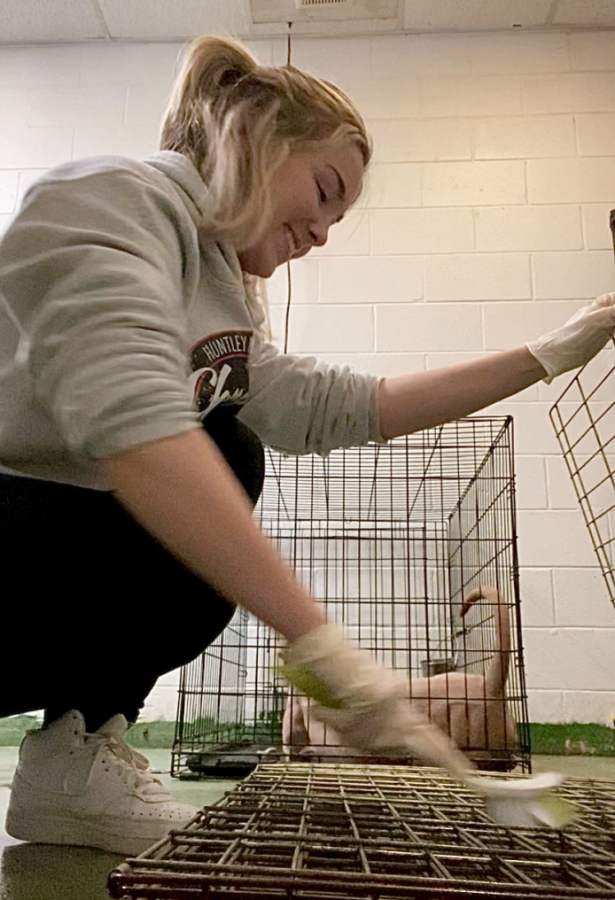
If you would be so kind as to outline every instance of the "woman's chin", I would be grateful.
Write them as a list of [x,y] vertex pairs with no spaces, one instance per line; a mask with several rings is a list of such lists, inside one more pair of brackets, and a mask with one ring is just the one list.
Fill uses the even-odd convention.
[[238,252],[238,258],[242,271],[247,274],[263,278],[269,278],[274,272],[277,267],[283,264],[287,261],[287,256],[277,249],[263,249],[250,248]]
[[259,267],[258,271],[251,273],[261,278],[268,278],[272,276],[275,271],[284,262],[272,262],[268,264],[264,264]]

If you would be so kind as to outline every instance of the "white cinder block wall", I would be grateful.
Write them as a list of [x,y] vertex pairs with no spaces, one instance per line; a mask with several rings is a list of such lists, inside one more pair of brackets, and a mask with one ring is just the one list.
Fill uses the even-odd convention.
[[[375,159],[366,192],[357,209],[332,233],[328,246],[295,263],[289,348],[386,375],[437,367],[516,345],[544,333],[598,294],[615,288],[608,210],[615,207],[615,32],[381,37],[338,40],[294,40],[293,63],[337,82],[355,99],[367,119],[375,141]],[[518,521],[525,646],[532,721],[612,722],[615,709],[615,620],[548,416],[549,407],[567,383],[564,377],[551,386],[541,384],[492,409],[493,413],[512,413],[515,417],[518,485]],[[0,49],[0,215],[3,228],[9,223],[27,186],[45,169],[72,158],[104,152],[144,156],[156,149],[157,124],[171,81],[178,45],[90,45]],[[147,717],[174,716],[177,673],[162,679],[145,711]],[[282,337],[286,281],[283,270],[273,278],[270,291],[276,333]],[[252,44],[261,62],[285,62],[285,41]]]

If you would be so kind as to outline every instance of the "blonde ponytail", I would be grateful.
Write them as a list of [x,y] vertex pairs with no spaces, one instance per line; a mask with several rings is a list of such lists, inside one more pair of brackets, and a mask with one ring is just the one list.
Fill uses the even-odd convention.
[[202,224],[202,230],[218,239],[228,240],[238,251],[256,243],[271,216],[271,176],[290,151],[310,149],[325,142],[349,141],[359,148],[366,167],[371,157],[371,144],[362,118],[346,95],[333,85],[290,66],[262,67],[240,43],[217,37],[202,37],[189,46],[176,80],[161,126],[160,145],[162,150],[175,150],[191,159],[211,191],[211,213]]

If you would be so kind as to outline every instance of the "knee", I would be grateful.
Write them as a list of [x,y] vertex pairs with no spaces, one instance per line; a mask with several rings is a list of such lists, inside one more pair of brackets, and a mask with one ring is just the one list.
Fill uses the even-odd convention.
[[265,460],[262,442],[253,431],[236,418],[235,411],[219,407],[207,415],[203,423],[204,429],[215,443],[246,492],[254,506],[258,500],[263,487],[265,468]]

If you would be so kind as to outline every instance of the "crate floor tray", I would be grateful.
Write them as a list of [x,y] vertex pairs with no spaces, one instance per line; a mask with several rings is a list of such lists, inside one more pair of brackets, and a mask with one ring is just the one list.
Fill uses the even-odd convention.
[[437,769],[399,766],[308,765],[294,764],[263,764],[214,806],[204,809],[190,826],[178,831],[137,858],[128,860],[109,876],[110,895],[118,900],[221,900],[283,898],[314,900],[415,898],[541,898],[545,900],[615,898],[615,783],[568,778],[559,791],[578,806],[580,813],[575,823],[562,831],[502,827],[488,818],[482,800]]

